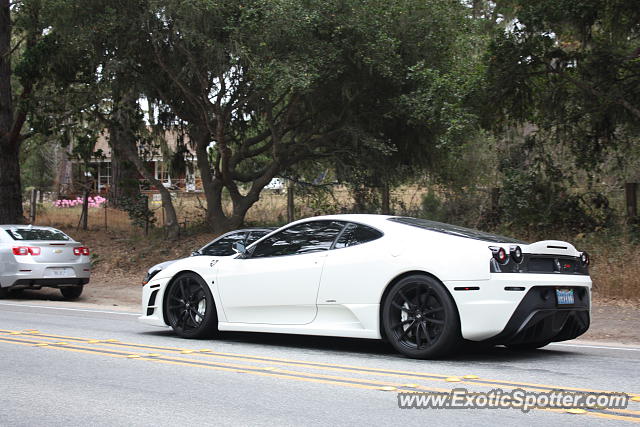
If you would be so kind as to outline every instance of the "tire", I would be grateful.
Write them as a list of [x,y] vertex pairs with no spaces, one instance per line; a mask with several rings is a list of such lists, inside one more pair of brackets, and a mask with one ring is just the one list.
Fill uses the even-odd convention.
[[62,295],[65,300],[74,300],[78,299],[81,295],[83,291],[83,285],[80,285],[76,286],[62,287],[59,289]]
[[518,351],[529,351],[538,349],[544,347],[549,344],[550,344],[551,341],[546,341],[542,342],[538,342],[526,343],[507,345],[505,346],[511,350]]
[[164,301],[164,309],[168,323],[179,336],[185,338],[209,338],[218,334],[218,322],[215,304],[209,288],[204,280],[198,275],[194,273],[183,273],[173,279],[167,291]]
[[396,350],[406,356],[418,359],[434,359],[443,357],[452,353],[461,342],[460,321],[456,306],[445,287],[437,280],[429,276],[423,275],[411,275],[402,279],[392,286],[383,302],[382,313],[382,326],[387,339]]
[[9,290],[6,288],[1,288],[0,286],[0,299],[4,299],[8,297],[9,295]]

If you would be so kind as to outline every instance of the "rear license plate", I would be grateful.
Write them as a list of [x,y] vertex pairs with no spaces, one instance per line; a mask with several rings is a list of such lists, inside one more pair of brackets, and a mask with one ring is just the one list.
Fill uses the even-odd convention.
[[51,277],[55,278],[62,277],[72,277],[74,276],[74,272],[72,268],[56,267],[48,267],[50,268],[46,268],[44,275],[46,277]]
[[560,305],[569,305],[574,304],[574,294],[573,289],[556,289],[557,304]]

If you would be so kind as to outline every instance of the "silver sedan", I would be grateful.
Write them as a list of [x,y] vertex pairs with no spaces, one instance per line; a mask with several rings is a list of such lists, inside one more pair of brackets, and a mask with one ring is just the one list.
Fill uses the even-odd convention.
[[0,225],[0,297],[6,297],[10,290],[29,289],[40,289],[44,287],[59,288],[64,298],[69,300],[76,299],[81,295],[84,285],[90,281],[90,250],[61,231],[54,228],[28,225]]

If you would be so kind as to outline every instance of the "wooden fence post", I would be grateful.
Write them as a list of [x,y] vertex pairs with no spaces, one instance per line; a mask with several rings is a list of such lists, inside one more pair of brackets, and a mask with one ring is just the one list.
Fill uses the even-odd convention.
[[290,222],[294,221],[295,219],[294,190],[294,182],[290,179],[287,186],[287,221]]
[[34,224],[36,219],[37,194],[37,192],[35,188],[31,190],[30,199],[30,224]]
[[626,205],[627,223],[633,223],[636,219],[638,215],[637,206],[637,193],[638,183],[625,183],[625,195]]

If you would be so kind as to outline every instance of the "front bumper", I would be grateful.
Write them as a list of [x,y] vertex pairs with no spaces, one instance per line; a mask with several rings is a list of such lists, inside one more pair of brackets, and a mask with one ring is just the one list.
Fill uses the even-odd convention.
[[[491,275],[490,280],[470,281],[450,281],[445,283],[457,306],[460,318],[462,338],[472,341],[485,341],[497,344],[516,344],[529,342],[559,341],[577,337],[588,329],[590,321],[591,279],[587,275],[501,273]],[[556,305],[555,288],[572,288],[576,297],[576,303],[570,306]],[[546,291],[546,299],[542,298],[542,291]]]
[[164,299],[164,291],[170,279],[171,278],[160,278],[162,279],[153,278],[150,282],[144,285],[142,289],[142,315],[137,319],[140,321],[147,324],[155,326],[166,326],[162,308]]

